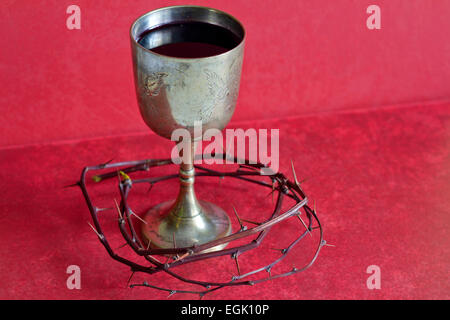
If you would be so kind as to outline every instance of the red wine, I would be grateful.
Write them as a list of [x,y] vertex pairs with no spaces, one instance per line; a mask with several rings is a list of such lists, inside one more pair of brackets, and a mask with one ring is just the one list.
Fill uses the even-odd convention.
[[211,44],[198,42],[181,42],[177,43],[173,43],[157,47],[150,50],[163,55],[174,57],[185,58],[199,58],[217,55],[225,52],[229,50],[229,49],[219,46]]
[[231,31],[223,27],[207,23],[199,22],[179,22],[165,25],[145,31],[138,37],[138,43],[150,50],[159,54],[173,57],[186,58],[199,58],[217,55],[228,51],[240,44],[241,38]]

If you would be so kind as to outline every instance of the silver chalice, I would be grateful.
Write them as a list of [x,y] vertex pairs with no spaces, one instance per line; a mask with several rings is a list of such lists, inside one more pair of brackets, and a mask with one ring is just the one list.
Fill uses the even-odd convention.
[[[231,231],[231,223],[227,213],[215,204],[197,199],[194,189],[194,170],[193,159],[195,152],[196,142],[202,139],[193,126],[201,123],[202,132],[211,128],[222,130],[230,120],[235,109],[239,88],[244,49],[245,31],[241,23],[229,14],[215,9],[197,6],[174,6],[154,10],[138,18],[131,27],[130,33],[136,92],[141,115],[147,125],[160,136],[171,139],[173,130],[183,128],[188,130],[192,138],[191,148],[187,151],[190,155],[180,165],[179,173],[180,187],[176,200],[161,203],[150,209],[144,217],[147,224],[143,224],[142,233],[143,237],[152,247],[161,248],[185,247],[199,245],[229,235]],[[227,244],[208,249],[213,250],[222,249]]]

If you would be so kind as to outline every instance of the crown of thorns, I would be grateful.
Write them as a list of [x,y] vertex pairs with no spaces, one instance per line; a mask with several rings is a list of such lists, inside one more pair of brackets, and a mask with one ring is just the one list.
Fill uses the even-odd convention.
[[[283,173],[262,174],[261,169],[267,167],[260,163],[251,163],[247,160],[231,157],[235,162],[240,164],[236,171],[223,172],[195,165],[196,170],[195,177],[217,177],[222,178],[229,177],[271,189],[272,200],[276,194],[273,212],[264,220],[258,222],[246,220],[240,217],[234,207],[232,207],[241,229],[229,235],[200,245],[195,244],[189,247],[177,247],[175,240],[173,248],[162,249],[150,247],[150,243],[144,245],[136,231],[131,220],[132,214],[140,219],[134,212],[127,201],[132,185],[143,184],[149,184],[149,192],[156,183],[176,178],[179,174],[175,174],[137,179],[130,178],[133,172],[148,171],[152,168],[174,164],[171,159],[152,159],[114,163],[110,161],[98,165],[85,167],[82,172],[80,181],[75,184],[81,188],[94,224],[89,224],[112,259],[131,267],[131,274],[127,283],[130,287],[142,286],[168,292],[170,296],[177,293],[186,293],[197,294],[201,298],[206,294],[225,287],[244,286],[250,286],[270,280],[295,274],[304,271],[314,263],[322,247],[328,245],[324,239],[322,226],[317,216],[315,208],[311,209],[308,205],[308,200],[297,179],[293,163],[291,162],[294,181],[290,181]],[[292,218],[296,219],[304,228],[289,245],[282,249],[276,249],[281,253],[275,260],[264,266],[243,274],[240,273],[239,256],[259,246],[274,225],[279,224]],[[231,256],[236,265],[237,273],[228,282],[200,281],[182,276],[173,271],[175,267],[204,260],[227,255]],[[145,258],[150,265],[144,265],[121,256],[114,251],[103,232],[98,217],[101,211],[117,209],[118,227],[125,242],[123,246],[128,245],[136,255]],[[115,200],[115,208],[102,208],[95,206],[87,189],[86,180],[88,171],[104,171],[108,172],[94,175],[92,179],[97,183],[114,178],[118,180],[120,202]],[[271,272],[306,235],[310,235],[318,230],[319,234],[319,240],[312,258],[301,268],[294,267],[288,271],[275,274]],[[198,290],[173,289],[155,285],[147,282],[129,284],[136,271],[151,275],[161,272],[182,282],[198,286]],[[293,199],[295,204],[286,211],[281,213],[283,201],[287,197]],[[239,239],[247,238],[253,234],[257,237],[244,244],[231,247],[232,243]],[[225,243],[229,244],[225,249],[209,252],[203,251]],[[265,274],[256,280],[247,280],[250,275]],[[245,223],[253,225],[250,229]],[[229,159],[224,153],[223,157]]]

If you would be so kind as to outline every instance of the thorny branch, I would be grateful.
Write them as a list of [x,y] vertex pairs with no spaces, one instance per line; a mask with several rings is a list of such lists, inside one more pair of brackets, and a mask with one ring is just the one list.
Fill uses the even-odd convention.
[[[140,284],[131,284],[130,287],[142,286],[168,292],[170,296],[177,293],[186,293],[197,294],[201,298],[206,294],[225,287],[247,285],[252,285],[262,282],[302,272],[311,266],[315,261],[322,247],[328,245],[323,238],[323,230],[315,210],[307,206],[308,200],[299,183],[292,162],[293,183],[281,173],[276,173],[269,175],[263,175],[260,170],[267,167],[259,163],[253,164],[246,160],[239,159],[223,155],[211,155],[216,158],[221,156],[225,159],[233,159],[235,163],[242,163],[235,172],[221,172],[195,165],[196,176],[217,177],[221,178],[228,177],[234,178],[269,188],[272,195],[278,191],[274,209],[268,219],[256,222],[240,218],[235,208],[233,210],[240,225],[240,229],[231,235],[202,244],[189,247],[176,247],[167,249],[151,248],[150,244],[144,245],[136,231],[131,220],[132,215],[138,217],[132,210],[127,201],[132,185],[139,184],[150,184],[149,192],[155,183],[167,180],[177,178],[178,174],[132,180],[129,174],[140,171],[147,171],[154,167],[173,164],[171,159],[152,159],[113,163],[109,161],[99,165],[85,167],[82,172],[80,181],[75,184],[81,188],[93,221],[93,225],[89,224],[110,256],[115,260],[130,267],[132,272],[127,284],[129,283],[136,272],[151,274],[163,272],[182,282],[199,286],[199,290],[178,290],[152,285],[145,281]],[[94,206],[86,186],[86,178],[88,171],[109,170],[109,172],[92,176],[93,181],[99,183],[108,179],[117,178],[120,195],[120,202],[116,204],[118,227],[125,241],[124,245],[128,245],[138,256],[142,256],[149,262],[150,266],[141,264],[125,258],[117,254],[111,247],[99,223],[98,213],[106,209]],[[280,256],[270,264],[241,275],[238,257],[248,251],[258,247],[273,226],[286,220],[296,216],[306,230],[285,248],[276,250],[280,250]],[[235,262],[237,273],[229,282],[199,281],[184,277],[172,271],[175,267],[228,254]],[[287,256],[290,251],[301,241],[306,234],[310,234],[315,230],[319,230],[319,241],[313,257],[306,265],[301,268],[293,267],[290,271],[273,275],[271,270]],[[258,234],[256,238],[245,244],[211,252],[201,253],[208,249],[226,243],[231,243],[236,240]],[[283,201],[286,196],[297,202],[285,212],[281,212]],[[265,271],[268,275],[255,280],[245,280],[250,276]],[[169,257],[165,263],[154,256]],[[244,225],[243,221],[255,225],[251,229]],[[307,223],[300,216],[303,212],[306,217]],[[270,183],[257,178],[268,178]]]

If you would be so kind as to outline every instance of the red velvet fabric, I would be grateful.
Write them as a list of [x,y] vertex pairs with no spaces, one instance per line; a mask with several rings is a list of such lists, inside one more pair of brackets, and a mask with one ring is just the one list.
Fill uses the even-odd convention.
[[[311,201],[315,201],[328,243],[313,266],[303,273],[250,287],[229,288],[207,295],[208,299],[450,299],[449,273],[450,149],[450,82],[449,1],[375,1],[381,8],[382,30],[368,30],[366,9],[373,1],[241,0],[195,0],[188,3],[210,6],[227,11],[243,22],[247,31],[245,59],[237,109],[228,128],[280,128],[280,170],[292,178],[289,165],[294,162],[299,179],[307,179],[303,186]],[[0,5],[0,80],[1,94],[0,143],[0,299],[165,299],[168,294],[146,288],[125,288],[130,270],[110,258],[87,223],[91,219],[79,189],[62,187],[78,181],[82,167],[110,160],[117,161],[169,157],[172,143],[152,134],[140,118],[135,99],[128,31],[131,24],[139,15],[158,7],[186,3],[180,0],[94,1],[55,1],[38,2],[3,0]],[[227,179],[221,180],[197,178],[197,191],[200,198],[215,202],[233,216],[232,206],[236,207],[241,217],[254,220],[269,212],[272,204],[266,190]],[[289,222],[275,227],[260,248],[241,261],[242,272],[265,264],[279,253],[271,248],[282,248],[302,230],[301,224]],[[192,264],[179,271],[200,279],[229,280],[236,272],[233,260],[225,257],[208,263]],[[176,180],[156,186],[148,195],[145,188],[134,187],[130,200],[139,214],[160,201],[173,198],[177,191]],[[302,266],[314,250],[315,236],[306,238],[292,253],[282,266],[283,270]],[[108,182],[104,187],[89,184],[99,206],[111,207],[118,188]],[[114,249],[122,245],[113,212],[104,211],[101,220]],[[81,7],[81,30],[66,29],[67,7],[75,3]],[[162,273],[152,277],[136,274],[132,281],[181,288],[179,283],[167,280]],[[81,269],[81,290],[68,290],[66,268],[77,264]],[[366,284],[370,264],[381,268],[381,290],[369,290]],[[130,258],[134,256],[126,247],[116,251]],[[171,299],[196,298],[190,295],[175,295]],[[175,166],[164,170],[175,172]]]
[[[325,247],[314,265],[303,273],[250,287],[227,289],[208,295],[206,299],[422,299],[449,298],[448,268],[449,264],[449,181],[450,103],[438,103],[414,106],[385,108],[377,111],[343,113],[248,123],[248,127],[265,128],[280,128],[281,170],[290,176],[290,160],[294,161],[298,178],[307,178],[303,185],[305,191],[317,204],[318,215],[324,225],[325,239],[336,247]],[[79,189],[62,187],[78,180],[81,167],[90,164],[97,164],[112,158],[116,161],[166,157],[172,146],[170,142],[153,135],[135,135],[112,138],[96,139],[4,149],[0,151],[1,207],[0,233],[2,240],[1,248],[0,298],[21,299],[25,298],[62,299],[165,299],[167,294],[145,288],[127,289],[126,283],[130,273],[128,268],[111,260],[88,225],[90,217]],[[271,204],[266,192],[225,178],[219,191],[218,181],[198,178],[197,183],[199,197],[216,202],[231,214],[233,204],[243,218],[254,218],[268,211]],[[259,266],[278,253],[268,248],[279,248],[301,230],[301,224],[283,224],[273,229],[262,248],[241,263],[242,272],[254,265]],[[226,257],[209,264],[189,265],[183,274],[198,274],[197,278],[228,279],[236,272],[232,259]],[[154,188],[147,196],[145,188],[135,188],[132,200],[140,213],[153,204],[175,196],[177,185],[174,181]],[[288,259],[284,268],[299,267],[311,253],[314,237],[299,246]],[[113,184],[100,189],[90,183],[90,187],[100,206],[111,206],[117,191]],[[115,248],[121,246],[114,213],[105,211],[102,218],[108,237]],[[77,264],[81,269],[81,290],[67,290],[66,285],[66,267]],[[370,290],[366,287],[367,269],[372,264],[381,268],[381,290]],[[138,283],[144,280],[157,285],[172,283],[159,274],[154,277],[136,275],[131,282]],[[129,257],[133,256],[126,247],[117,251]],[[176,295],[171,298],[196,298],[188,295]]]
[[[314,1],[306,0],[193,0],[188,3],[210,6],[230,12],[242,22],[247,30],[246,45],[240,94],[233,121],[242,121],[313,114],[318,112],[374,108],[384,105],[449,98],[448,84],[450,80],[450,43],[448,39],[450,2],[446,0],[411,0],[407,1],[329,0]],[[0,5],[0,38],[2,42],[0,53],[0,79],[1,89],[0,146],[5,146],[99,137],[148,131],[138,113],[135,98],[128,30],[132,22],[141,14],[162,6],[187,3],[182,0],[99,1],[83,0],[71,1],[51,0],[44,3],[39,2],[3,0]],[[81,8],[81,30],[67,30],[66,25],[66,8],[75,3]],[[367,7],[375,3],[381,7],[381,30],[370,30],[366,27]]]

